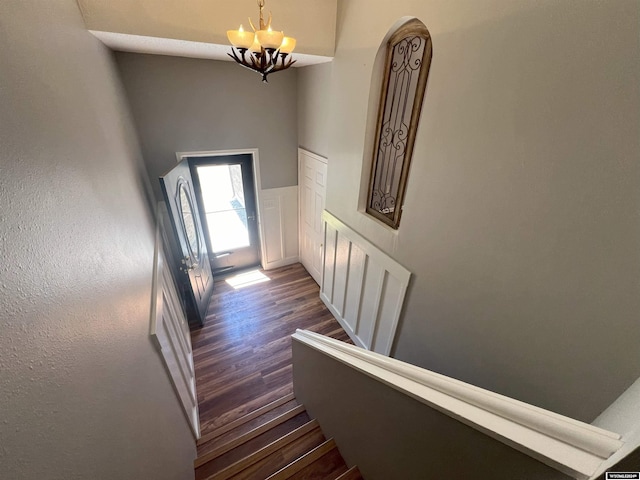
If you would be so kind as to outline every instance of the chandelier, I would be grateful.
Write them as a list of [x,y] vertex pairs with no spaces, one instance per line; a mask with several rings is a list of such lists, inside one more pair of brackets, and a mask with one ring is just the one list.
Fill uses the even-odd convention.
[[262,75],[262,81],[268,83],[267,76],[271,73],[288,69],[295,61],[290,56],[296,45],[296,40],[291,37],[285,37],[283,31],[274,31],[271,27],[272,16],[269,12],[268,23],[264,23],[263,11],[265,0],[257,0],[260,14],[259,19],[259,27],[257,31],[249,17],[249,22],[254,32],[245,32],[241,24],[238,30],[227,30],[227,36],[233,47],[228,55],[241,65]]

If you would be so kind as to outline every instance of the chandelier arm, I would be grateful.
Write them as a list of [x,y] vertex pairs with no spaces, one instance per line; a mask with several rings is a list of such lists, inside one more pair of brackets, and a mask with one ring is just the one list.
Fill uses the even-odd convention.
[[231,51],[233,53],[228,53],[228,57],[229,56],[234,59],[237,63],[241,64],[243,63],[240,58],[239,58],[235,49],[236,48],[232,48]]
[[[240,65],[262,75],[262,81],[268,83],[267,76],[271,73],[287,69],[293,65],[296,61],[287,53],[281,53],[279,48],[270,48],[266,49],[262,46],[259,52],[254,52],[247,48],[232,46],[231,51],[227,55]],[[257,0],[257,4],[259,9],[259,30],[255,26],[249,16],[249,22],[255,34],[261,30],[270,29],[273,14],[269,12],[268,20],[265,24],[264,13],[265,0]]]
[[259,70],[261,73],[264,72],[265,67],[265,63],[266,57],[265,53],[261,52],[261,53],[258,60],[259,60],[258,65]]
[[252,66],[257,70],[259,70],[260,66],[259,61],[260,63],[260,60],[261,54],[257,52],[253,52],[253,55],[250,56]]
[[[277,62],[277,50],[269,49],[267,49],[266,52],[269,55],[268,60],[268,64],[269,66],[273,66],[278,63]],[[275,58],[275,63],[274,60],[274,56]]]
[[286,54],[281,54],[282,60],[282,64],[277,66],[276,67],[272,69],[270,73],[273,72],[281,71],[287,69],[293,65],[297,61],[289,57],[288,63],[287,61],[286,63]]

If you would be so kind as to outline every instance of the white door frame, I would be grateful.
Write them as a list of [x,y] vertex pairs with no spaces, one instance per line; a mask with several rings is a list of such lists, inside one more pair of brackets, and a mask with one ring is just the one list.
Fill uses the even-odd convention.
[[262,220],[262,195],[261,180],[259,160],[259,153],[258,148],[253,148],[249,149],[238,149],[226,150],[204,151],[180,152],[176,152],[176,157],[178,163],[186,157],[232,156],[237,155],[248,154],[252,155],[252,165],[253,169],[254,185],[256,204],[256,212],[258,221],[259,249],[260,264],[264,269],[264,253],[266,249],[264,241],[266,237]]

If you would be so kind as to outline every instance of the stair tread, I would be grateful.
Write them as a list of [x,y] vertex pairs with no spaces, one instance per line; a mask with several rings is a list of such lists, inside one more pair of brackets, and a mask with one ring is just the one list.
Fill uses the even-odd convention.
[[276,452],[310,432],[320,427],[316,420],[311,420],[302,426],[273,442],[263,447],[255,452],[232,464],[218,472],[205,478],[207,480],[226,480],[234,476],[247,469]]
[[329,439],[314,449],[299,457],[291,463],[268,477],[266,480],[285,480],[291,477],[322,457],[332,449],[336,449],[336,445],[334,439]]
[[[288,383],[274,390],[269,391],[252,399],[242,403],[221,414],[202,423],[201,428],[202,435],[208,435],[219,428],[223,428],[228,424],[235,421],[268,404],[279,401],[284,396],[293,395],[293,387],[292,383]],[[199,406],[201,417],[208,416],[204,404],[200,409],[200,402],[205,401],[199,398]]]
[[265,412],[261,415],[235,427],[235,428],[220,435],[208,441],[197,446],[197,456],[200,457],[227,443],[232,441],[237,438],[274,419],[298,406],[298,402],[294,399]]
[[233,480],[249,480],[264,479],[314,448],[324,442],[325,438],[319,426],[292,442],[285,445],[265,458],[245,469],[238,474],[233,476]]
[[336,480],[364,480],[357,466],[352,466],[349,470],[338,477],[337,476]]
[[298,472],[289,477],[289,480],[319,480],[334,479],[349,470],[337,447],[337,446],[330,450],[310,464]]
[[303,405],[299,405],[267,422],[247,432],[242,435],[215,448],[208,453],[197,458],[194,462],[194,467],[197,468],[212,460],[253,439],[273,428],[306,411]]
[[311,420],[306,411],[289,420],[236,447],[231,450],[195,469],[196,476],[196,480],[202,480],[215,473],[220,471],[250,455],[309,422]]
[[240,426],[253,420],[278,407],[295,399],[293,392],[276,400],[245,415],[237,419],[217,428],[215,431],[201,437],[197,442],[198,447]]

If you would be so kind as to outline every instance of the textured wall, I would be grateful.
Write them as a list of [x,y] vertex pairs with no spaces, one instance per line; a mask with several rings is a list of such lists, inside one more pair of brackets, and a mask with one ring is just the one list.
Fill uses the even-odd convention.
[[298,69],[298,103],[297,107],[298,133],[298,146],[324,157],[328,157],[328,150],[329,108],[330,104],[329,97],[331,85],[331,62],[317,65],[305,67]]
[[198,59],[125,53],[116,53],[116,59],[132,110],[142,147],[144,157],[156,195],[162,199],[157,178],[176,165],[175,152],[259,148],[262,189],[297,185],[296,69],[270,75],[269,84],[262,84],[259,76],[233,63]]
[[[591,421],[640,376],[638,358],[640,295],[640,190],[637,183],[640,176],[640,49],[639,45],[640,5],[637,1],[593,2],[502,0],[444,2],[403,0],[394,2],[349,0],[339,3],[337,45],[330,87],[328,209],[415,273],[394,353],[398,358],[585,421]],[[433,38],[433,57],[400,229],[395,233],[357,211],[373,62],[379,45],[390,26],[403,15],[415,15],[427,24]]]
[[149,325],[154,229],[139,171],[141,156],[110,54],[85,29],[74,0],[4,0],[0,6],[0,175],[0,479],[123,479],[148,478],[172,480],[193,478],[194,440],[161,361],[149,338]]

